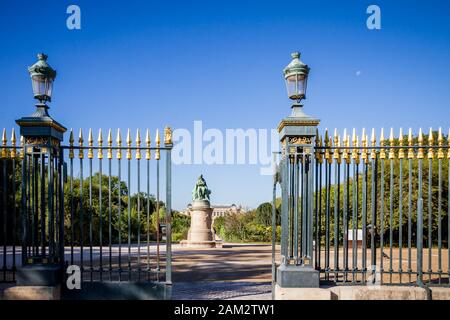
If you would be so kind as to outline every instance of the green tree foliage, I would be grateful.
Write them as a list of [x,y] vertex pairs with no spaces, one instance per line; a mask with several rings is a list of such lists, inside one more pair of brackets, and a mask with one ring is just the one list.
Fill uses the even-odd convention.
[[[402,192],[400,192],[400,159],[386,160],[377,159],[376,202],[372,197],[372,171],[371,164],[369,164],[365,175],[363,169],[364,164],[359,164],[360,170],[357,176],[356,192],[357,198],[356,218],[355,222],[358,229],[362,229],[364,207],[363,206],[363,190],[367,196],[366,205],[366,213],[367,225],[371,224],[373,211],[375,208],[376,232],[378,238],[382,235],[385,240],[390,239],[391,229],[394,244],[398,243],[401,228],[403,244],[407,242],[408,232],[408,219],[411,218],[412,244],[416,243],[417,219],[417,207],[419,194],[418,183],[418,159],[411,160],[412,173],[411,178],[411,201],[409,201],[409,159],[402,159]],[[434,243],[438,240],[439,212],[439,200],[440,198],[441,230],[441,235],[444,243],[448,242],[448,159],[441,159],[441,192],[439,196],[439,161],[435,159],[431,161],[431,176],[430,171],[429,160],[424,158],[422,169],[422,184],[424,241],[428,241],[428,231],[431,230],[431,236]],[[343,225],[344,203],[347,202],[347,218],[349,222],[349,230],[353,225],[353,211],[354,207],[353,200],[355,178],[348,179],[347,188],[349,202],[345,201],[343,192],[344,184],[341,179],[340,185],[330,185],[330,192],[327,199],[326,188],[322,188],[320,196],[321,204],[319,208],[320,213],[320,233],[324,236],[327,230],[327,210],[329,214],[329,232],[332,244],[334,239],[335,209],[335,198],[339,189],[339,205],[337,213],[339,221],[340,239],[343,239]],[[380,176],[384,165],[384,177]],[[384,187],[383,196],[381,192],[382,182]],[[364,188],[364,178],[368,185]],[[400,202],[400,193],[403,201]],[[354,168],[352,163],[350,169]],[[322,242],[326,240],[322,237]]]
[[[272,204],[268,202],[267,202],[260,204],[255,211],[256,219],[257,223],[267,227],[272,225]],[[279,208],[276,208],[276,224],[280,224],[281,219],[280,212]]]
[[[270,220],[270,224],[268,225],[259,222],[262,216],[258,217],[258,209],[243,213],[234,213],[221,217],[216,218],[214,222],[214,228],[219,236],[226,241],[235,242],[271,242],[272,236],[271,217]],[[280,228],[277,225],[277,237],[279,242]],[[267,214],[267,206],[264,205],[265,208],[263,214]],[[270,212],[272,212],[270,203]]]
[[[111,241],[116,244],[119,240],[119,230],[120,232],[120,241],[128,241],[128,233],[130,233],[130,240],[137,241],[139,234],[143,239],[148,230],[151,235],[151,240],[155,238],[156,225],[153,223],[147,226],[147,214],[149,214],[148,220],[153,222],[153,218],[156,207],[156,201],[153,195],[148,195],[143,192],[132,195],[128,200],[128,189],[126,183],[120,180],[115,176],[111,176],[111,189],[109,193],[109,181],[108,176],[102,174],[100,186],[100,174],[97,173],[90,178],[83,179],[82,188],[80,186],[80,179],[73,179],[72,186],[70,181],[64,185],[65,229],[65,239],[70,243],[79,244],[81,241],[81,233],[83,233],[83,243],[86,245],[90,243],[90,236],[92,233],[92,244],[99,244],[101,233],[103,245],[109,241],[109,225],[111,222]],[[160,201],[160,208],[165,205]],[[128,204],[130,201],[130,210],[128,210]],[[101,191],[101,202],[100,199],[100,189]],[[130,221],[130,228],[127,226]],[[81,229],[81,220],[83,226]]]

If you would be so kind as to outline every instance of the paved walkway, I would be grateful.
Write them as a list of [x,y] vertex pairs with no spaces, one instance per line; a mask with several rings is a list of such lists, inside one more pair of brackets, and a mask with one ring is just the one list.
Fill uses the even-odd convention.
[[271,245],[259,244],[233,244],[225,243],[223,248],[203,249],[190,249],[174,245],[173,252],[173,299],[182,300],[202,299],[209,300],[244,299],[271,300]]

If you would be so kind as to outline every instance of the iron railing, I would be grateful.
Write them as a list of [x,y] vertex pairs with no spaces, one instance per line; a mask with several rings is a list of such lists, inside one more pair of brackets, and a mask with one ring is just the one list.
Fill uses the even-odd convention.
[[[140,133],[138,129],[134,146],[128,130],[125,147],[119,131],[114,146],[110,130],[105,147],[100,129],[96,146],[90,129],[87,146],[83,144],[83,136],[80,130],[77,146],[71,131],[68,146],[55,146],[56,154],[44,147],[34,149],[21,141],[20,146],[16,146],[15,133],[8,146],[5,129],[0,150],[0,182],[0,213],[2,224],[0,240],[1,248],[1,271],[0,282],[15,281],[16,268],[23,264],[36,262],[45,263],[58,262],[66,265],[79,265],[83,281],[153,281],[171,283],[171,131],[167,127],[164,132],[164,146],[161,146],[160,135],[156,133],[155,146],[151,145],[150,136],[147,129],[145,140],[145,146],[141,146]],[[165,170],[165,179],[160,179],[161,169]],[[166,160],[161,164],[161,158]]]
[[365,284],[369,283],[390,284],[410,284],[447,285],[450,277],[450,250],[448,241],[450,228],[448,200],[450,196],[450,150],[448,140],[445,144],[442,131],[434,132],[430,129],[430,133],[425,138],[421,130],[416,138],[411,131],[404,138],[402,130],[396,139],[391,128],[389,139],[385,140],[382,129],[378,146],[374,129],[370,141],[363,130],[361,142],[353,129],[352,139],[345,131],[342,138],[335,132],[333,138],[326,131],[324,138],[317,136],[315,148],[314,233],[314,268],[320,271],[322,281],[340,284]]

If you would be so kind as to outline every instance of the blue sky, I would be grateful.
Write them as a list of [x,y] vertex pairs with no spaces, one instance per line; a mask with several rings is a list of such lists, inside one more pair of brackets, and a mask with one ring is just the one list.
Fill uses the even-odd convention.
[[[290,52],[297,50],[302,51],[302,60],[311,67],[305,111],[322,119],[321,128],[389,128],[410,127],[414,129],[443,126],[445,133],[450,123],[450,18],[450,2],[446,1],[207,1],[51,1],[13,1],[3,3],[0,15],[1,62],[2,68],[0,127],[12,128],[15,119],[31,113],[34,109],[30,82],[26,67],[35,62],[36,53],[43,51],[49,55],[49,63],[58,71],[50,112],[53,117],[69,128],[98,129],[119,128],[162,128],[166,125],[193,130],[194,120],[202,120],[204,129],[249,128],[274,128],[290,111],[281,71],[290,60]],[[180,165],[173,168],[173,206],[181,210],[190,200],[190,192],[198,175],[203,172],[212,192],[212,203],[238,203],[252,207],[271,198],[271,176],[261,176],[259,165]],[[66,9],[71,3],[81,7],[81,30],[67,30],[66,25]],[[367,30],[366,25],[366,9],[372,3],[381,7],[381,30]]]

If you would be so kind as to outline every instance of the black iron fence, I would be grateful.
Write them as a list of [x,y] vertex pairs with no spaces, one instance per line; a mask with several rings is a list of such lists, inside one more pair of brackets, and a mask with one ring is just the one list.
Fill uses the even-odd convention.
[[382,284],[412,284],[445,285],[449,283],[450,273],[449,222],[450,174],[450,153],[448,135],[445,140],[441,130],[434,132],[430,130],[427,136],[420,131],[414,138],[410,129],[405,138],[402,132],[395,139],[392,129],[388,140],[381,131],[379,145],[373,130],[370,140],[364,131],[360,142],[354,130],[351,138],[345,131],[342,138],[335,131],[334,138],[325,132],[324,138],[317,136],[315,148],[314,231],[314,268],[320,271],[321,281],[328,281],[336,283],[357,284],[377,283]]
[[133,143],[129,130],[123,146],[120,131],[117,132],[115,145],[110,130],[104,144],[101,130],[95,145],[92,131],[89,132],[86,146],[80,130],[77,145],[71,131],[68,146],[41,144],[28,145],[22,138],[18,147],[13,130],[10,146],[4,129],[0,149],[0,215],[1,219],[0,244],[1,282],[15,281],[16,267],[29,263],[60,263],[66,266],[75,265],[80,267],[83,281],[153,281],[171,283],[171,129],[165,128],[162,147],[158,130],[153,147],[148,129],[142,142],[139,130]]

